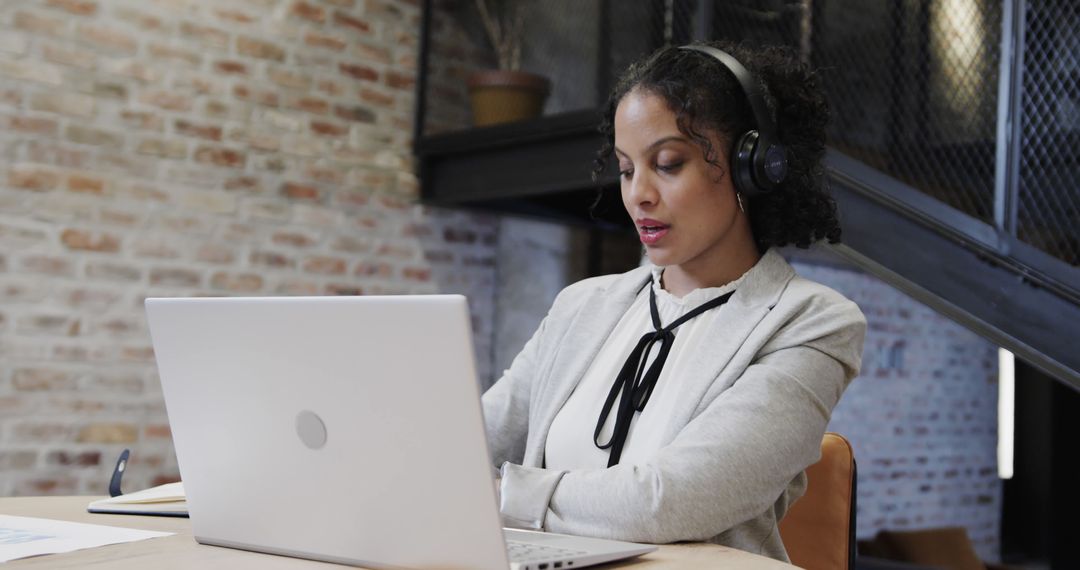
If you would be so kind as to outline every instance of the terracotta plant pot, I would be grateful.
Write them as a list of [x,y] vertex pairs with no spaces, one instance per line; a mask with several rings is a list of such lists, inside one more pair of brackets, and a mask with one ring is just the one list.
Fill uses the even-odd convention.
[[546,78],[532,73],[517,71],[490,70],[471,73],[466,80],[472,106],[474,125],[481,126],[519,121],[537,117],[541,114],[544,103],[550,91],[550,82]]

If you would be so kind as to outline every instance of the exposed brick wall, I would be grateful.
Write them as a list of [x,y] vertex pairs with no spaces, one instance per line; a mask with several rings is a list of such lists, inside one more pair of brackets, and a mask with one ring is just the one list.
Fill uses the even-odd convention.
[[149,295],[296,295],[461,292],[472,298],[481,373],[489,376],[495,243],[499,225],[492,217],[419,208],[410,145],[420,12],[416,0],[30,0],[0,3],[0,495],[101,493],[118,452],[126,446],[134,450],[125,488],[134,489],[176,477],[177,472],[141,303]]
[[795,262],[799,274],[832,287],[857,303],[867,317],[868,325],[861,376],[854,381],[835,410],[829,428],[846,436],[853,445],[859,467],[857,533],[860,538],[871,538],[879,529],[912,529],[947,526],[964,526],[983,560],[997,561],[1000,554],[1001,481],[997,476],[997,347],[870,275],[824,265]]

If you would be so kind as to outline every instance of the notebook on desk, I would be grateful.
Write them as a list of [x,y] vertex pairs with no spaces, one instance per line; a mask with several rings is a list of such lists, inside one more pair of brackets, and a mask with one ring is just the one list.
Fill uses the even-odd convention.
[[[203,543],[373,567],[549,570],[578,567],[644,554],[655,546],[501,529],[476,380],[467,303],[461,295],[376,297],[147,299],[148,318],[194,536]],[[529,539],[527,559],[510,560],[508,546]]]

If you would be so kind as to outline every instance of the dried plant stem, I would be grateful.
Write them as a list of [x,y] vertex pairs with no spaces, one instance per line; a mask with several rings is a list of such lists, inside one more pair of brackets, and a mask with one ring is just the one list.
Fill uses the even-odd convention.
[[480,15],[489,40],[496,53],[500,69],[509,70],[516,70],[520,68],[521,50],[521,36],[524,26],[525,12],[521,3],[514,3],[511,14],[504,20],[497,15],[493,15],[489,9],[486,0],[474,0]]

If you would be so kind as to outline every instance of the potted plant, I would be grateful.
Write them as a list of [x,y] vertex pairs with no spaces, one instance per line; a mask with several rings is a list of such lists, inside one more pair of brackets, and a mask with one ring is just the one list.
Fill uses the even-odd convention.
[[499,69],[478,71],[469,75],[466,80],[473,111],[474,125],[481,126],[518,121],[539,116],[550,90],[550,83],[546,77],[520,70],[525,14],[525,2],[510,0],[496,3],[496,10],[489,8],[489,0],[474,0],[488,40],[494,49],[498,62]]

